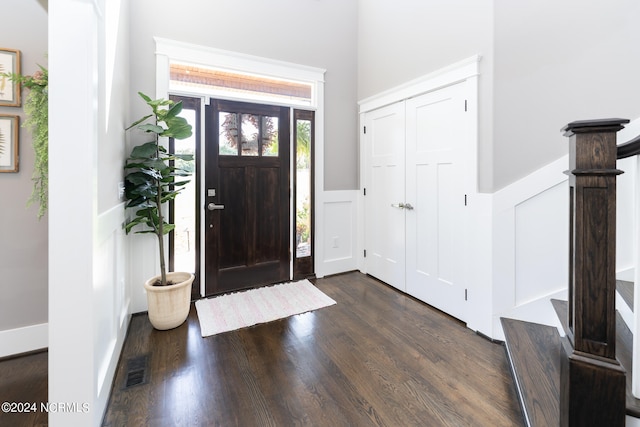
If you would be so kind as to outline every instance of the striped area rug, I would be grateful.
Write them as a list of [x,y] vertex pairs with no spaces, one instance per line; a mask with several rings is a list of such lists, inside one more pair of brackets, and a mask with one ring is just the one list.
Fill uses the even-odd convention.
[[204,337],[238,329],[283,318],[336,304],[336,302],[318,289],[306,279],[300,281],[280,284],[199,300],[195,303],[200,324],[202,337]]

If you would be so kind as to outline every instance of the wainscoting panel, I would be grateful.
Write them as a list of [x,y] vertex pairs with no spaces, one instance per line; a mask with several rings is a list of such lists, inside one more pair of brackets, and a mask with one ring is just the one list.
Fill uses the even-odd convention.
[[566,299],[568,275],[568,177],[563,173],[568,167],[568,157],[565,156],[494,194],[494,234],[493,276],[494,282],[493,309],[494,339],[503,339],[499,318],[506,317],[550,325],[558,326],[557,317],[549,300],[553,298]]
[[124,204],[119,204],[98,216],[96,228],[94,278],[94,336],[99,338],[94,345],[96,383],[98,400],[106,401],[109,395],[112,380],[126,333],[129,317],[129,298],[125,285],[126,246],[124,241],[126,237],[122,226],[124,221]]
[[514,210],[515,222],[514,226],[515,238],[515,306],[519,306],[559,290],[566,283],[568,275],[568,235],[569,231],[568,222],[569,211],[568,206],[568,182],[564,181],[515,206]]
[[321,218],[322,222],[321,227],[316,227],[317,232],[316,239],[322,240],[321,246],[315,245],[322,249],[315,254],[320,257],[316,265],[316,273],[318,277],[354,270],[358,268],[357,246],[357,206],[358,190],[345,190],[343,191],[326,191],[323,195]]
[[625,271],[631,271],[631,278],[626,278],[618,274],[618,278],[633,281],[633,271],[635,263],[634,256],[634,244],[633,240],[634,232],[635,199],[638,185],[637,166],[639,160],[637,156],[625,159],[618,160],[617,168],[625,172],[617,177],[616,220],[616,271],[619,273]]

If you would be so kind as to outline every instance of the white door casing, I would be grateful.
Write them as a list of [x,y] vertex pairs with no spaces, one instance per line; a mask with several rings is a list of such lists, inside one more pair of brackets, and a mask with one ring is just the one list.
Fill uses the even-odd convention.
[[465,173],[463,144],[467,133],[459,131],[465,119],[465,104],[463,84],[458,84],[406,100],[406,201],[414,207],[410,210],[405,209],[406,217],[406,292],[415,297],[461,320],[465,320],[465,282],[461,265],[464,244],[463,238],[464,182]]
[[[359,229],[359,243],[364,250],[360,261],[361,271],[374,276],[464,321],[472,328],[492,337],[492,257],[491,196],[478,190],[478,119],[480,56],[475,55],[359,101],[361,125],[369,126],[361,136],[361,181],[363,189],[360,199],[362,225]],[[404,147],[405,153],[405,199],[397,199],[414,208],[401,210],[404,221],[400,225],[382,222],[382,215],[376,212],[397,201],[376,201],[368,196],[378,191],[372,177],[372,147],[375,134],[371,132],[371,117],[390,108],[399,108],[404,105],[405,120],[398,134],[405,133]],[[404,272],[395,274],[401,281],[392,282],[384,276],[379,262],[383,259],[371,257],[373,238],[379,238],[375,252],[382,253],[382,246],[393,248],[391,239],[386,242],[374,234],[383,228],[386,236],[405,227],[405,245],[400,249],[392,249],[404,258]],[[387,255],[385,259],[401,261],[399,256]],[[402,192],[395,188],[393,194]]]
[[366,114],[364,126],[366,130],[364,135],[367,164],[366,165],[365,229],[366,267],[370,274],[405,292],[405,233],[404,210],[398,206],[404,202],[405,178],[405,120],[404,101],[375,110]]
[[463,83],[450,86],[367,112],[364,116],[365,184],[365,225],[366,271],[373,276],[457,318],[466,321],[464,269],[460,267],[464,257],[464,219],[466,162],[465,145],[469,140],[465,125],[465,87]]

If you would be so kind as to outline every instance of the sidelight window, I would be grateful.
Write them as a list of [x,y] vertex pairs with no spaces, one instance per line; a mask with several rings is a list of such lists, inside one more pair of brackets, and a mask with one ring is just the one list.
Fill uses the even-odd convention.
[[310,111],[294,110],[294,117],[295,176],[295,244],[294,277],[304,277],[313,273],[313,167],[314,113]]
[[[169,256],[170,270],[175,271],[183,271],[195,273],[198,269],[197,253],[199,244],[199,231],[197,219],[198,182],[197,177],[199,173],[196,169],[197,159],[199,155],[198,147],[201,99],[175,96],[170,96],[173,101],[183,101],[183,107],[180,116],[185,118],[188,123],[192,125],[193,133],[191,137],[181,140],[169,139],[169,151],[178,154],[190,154],[194,156],[194,160],[189,162],[179,161],[185,163],[180,166],[192,173],[188,184],[184,186],[179,196],[169,204],[170,221],[175,224],[175,229],[169,234],[169,243],[170,247]],[[198,289],[197,283],[193,288]]]

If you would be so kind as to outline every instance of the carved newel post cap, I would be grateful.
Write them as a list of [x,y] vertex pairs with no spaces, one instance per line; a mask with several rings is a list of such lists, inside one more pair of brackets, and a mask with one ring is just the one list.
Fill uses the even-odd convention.
[[564,133],[564,136],[569,137],[576,133],[588,133],[604,131],[613,131],[615,132],[624,128],[623,125],[629,123],[630,119],[612,118],[607,119],[583,120],[571,122],[561,129]]

